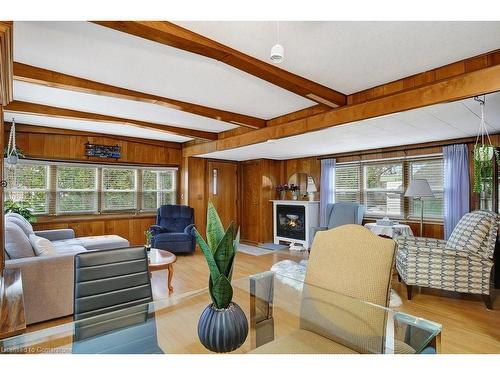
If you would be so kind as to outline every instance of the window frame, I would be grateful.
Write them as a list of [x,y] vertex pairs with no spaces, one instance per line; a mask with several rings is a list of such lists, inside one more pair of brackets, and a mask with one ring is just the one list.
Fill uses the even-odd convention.
[[[419,218],[411,214],[411,202],[412,198],[403,196],[408,186],[411,179],[410,163],[414,162],[437,159],[443,159],[443,154],[432,154],[421,156],[398,158],[393,158],[341,163],[337,163],[336,168],[346,166],[355,166],[358,171],[358,190],[350,189],[349,190],[343,189],[337,190],[336,185],[334,191],[335,202],[338,196],[337,192],[346,192],[355,193],[357,198],[356,202],[365,205],[367,201],[366,192],[392,192],[400,194],[401,198],[401,211],[400,215],[378,214],[365,211],[365,218],[374,219],[386,216],[396,219],[405,220],[415,220]],[[402,164],[402,189],[389,189],[367,188],[367,180],[365,171],[367,166],[379,164]],[[445,217],[426,214],[424,210],[424,220],[431,222],[443,222]],[[444,193],[444,182],[443,189],[432,189],[433,192]],[[444,212],[444,199],[443,201],[443,214]],[[443,179],[444,177],[444,168],[443,170]]]
[[[49,216],[55,216],[59,217],[68,216],[77,216],[81,214],[99,215],[104,212],[108,214],[119,213],[127,213],[136,214],[143,211],[149,213],[153,212],[157,209],[143,209],[143,203],[144,199],[142,185],[142,180],[143,170],[151,170],[161,172],[168,172],[172,173],[172,184],[171,189],[161,189],[157,191],[157,205],[161,203],[161,195],[167,192],[172,193],[173,200],[173,204],[178,203],[178,167],[144,166],[121,164],[120,165],[64,161],[58,162],[33,159],[21,159],[14,167],[27,164],[43,166],[46,172],[46,189],[11,189],[8,187],[4,189],[4,199],[10,199],[9,192],[25,192],[40,191],[45,193],[45,212],[34,212],[35,215],[40,217]],[[89,189],[63,189],[58,187],[58,167],[90,168],[96,170],[95,190]],[[96,210],[88,211],[59,211],[58,207],[59,203],[59,194],[64,191],[73,192],[96,192]],[[129,169],[134,171],[134,180],[135,188],[123,190],[115,189],[110,189],[104,190],[103,169]],[[107,192],[134,192],[134,207],[121,209],[104,209],[104,194]],[[8,168],[12,168],[4,157],[4,173],[6,174]],[[157,187],[161,187],[160,183],[157,179]]]
[[[22,193],[37,192],[45,192],[45,210],[42,212],[38,212],[32,211],[32,214],[36,216],[45,216],[50,214],[50,197],[51,193],[50,189],[51,183],[51,179],[49,166],[46,163],[39,161],[26,160],[13,166],[7,163],[5,158],[4,161],[4,174],[7,172],[9,168],[17,168],[18,165],[30,165],[43,166],[45,170],[45,188],[10,188],[7,186],[4,190],[4,200],[9,199],[8,194],[18,192]],[[8,179],[6,176],[6,180]]]
[[[434,189],[431,185],[431,191],[435,194],[437,193],[442,195],[442,215],[440,216],[426,214],[427,211],[424,208],[424,219],[433,220],[444,220],[444,161],[441,155],[441,158],[431,157],[428,158],[424,157],[408,160],[407,170],[408,176],[408,185],[413,178],[412,173],[412,164],[424,161],[432,160],[436,160],[440,159],[443,165],[442,174],[442,185],[441,189]],[[420,220],[420,213],[418,212],[417,214],[413,213],[411,207],[413,198],[407,196],[408,200],[408,206],[407,219],[414,220]]]
[[[366,208],[365,212],[368,216],[373,215],[376,217],[383,217],[398,218],[402,219],[405,215],[404,202],[403,195],[405,190],[404,183],[404,164],[402,161],[394,160],[386,160],[388,161],[369,163],[363,163],[362,168],[363,182],[362,186],[363,190],[363,201],[366,207],[368,202],[367,193],[381,193],[386,194],[390,193],[399,194],[399,205],[400,209],[398,214],[392,214],[388,213],[387,206],[387,202],[385,213],[369,212]],[[367,187],[368,185],[367,171],[369,167],[379,165],[401,165],[401,189],[375,188],[371,188]]]
[[[167,193],[173,193],[173,196],[176,197],[177,185],[177,173],[172,169],[143,168],[142,167],[141,174],[141,185],[140,189],[141,201],[141,210],[147,212],[155,212],[161,203],[162,194]],[[144,173],[148,171],[156,173],[156,189],[144,189]],[[144,200],[145,198],[145,193],[151,193],[156,191],[156,202],[157,207],[153,209],[151,208],[145,208]],[[161,173],[165,173],[167,172],[172,173],[172,185],[171,189],[161,189]]]

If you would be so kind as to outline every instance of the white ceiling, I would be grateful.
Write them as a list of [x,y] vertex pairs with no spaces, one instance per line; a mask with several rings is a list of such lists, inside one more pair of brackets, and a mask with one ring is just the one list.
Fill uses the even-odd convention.
[[16,100],[65,108],[94,113],[150,122],[154,123],[213,132],[219,132],[235,128],[235,125],[196,115],[168,108],[164,106],[136,101],[103,96],[78,92],[22,82],[14,81],[14,99]]
[[[285,60],[280,67],[344,93],[349,94],[460,60],[500,48],[500,22],[341,22],[337,21],[317,22],[280,22],[280,43],[285,47]],[[226,22],[208,21],[175,22],[189,29],[267,62],[271,48],[276,42],[276,22],[251,21]]]
[[185,142],[191,139],[191,138],[166,133],[154,130],[137,127],[126,124],[76,120],[71,119],[55,118],[40,116],[21,114],[15,114],[4,111],[4,120],[10,122],[14,116],[17,123],[63,129],[67,129],[79,131],[85,131],[106,134],[131,137],[147,139],[159,140],[177,142]]
[[313,105],[313,102],[213,59],[207,58],[87,22],[14,22],[14,60],[20,62],[117,86],[235,112],[268,119]]
[[[205,154],[200,157],[241,161],[262,158],[275,159],[280,160],[379,148],[467,137],[476,136],[479,124],[480,105],[472,99],[468,99],[460,101],[436,105],[390,115],[333,127],[323,130],[229,150]],[[495,93],[487,96],[485,114],[488,128],[491,133],[500,132],[500,93]]]

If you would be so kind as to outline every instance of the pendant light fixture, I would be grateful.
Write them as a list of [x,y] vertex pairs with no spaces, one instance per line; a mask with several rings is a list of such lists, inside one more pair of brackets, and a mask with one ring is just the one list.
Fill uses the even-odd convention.
[[271,49],[271,51],[270,58],[273,63],[277,64],[281,63],[284,59],[284,48],[279,42],[279,21],[276,22],[277,34],[277,42]]

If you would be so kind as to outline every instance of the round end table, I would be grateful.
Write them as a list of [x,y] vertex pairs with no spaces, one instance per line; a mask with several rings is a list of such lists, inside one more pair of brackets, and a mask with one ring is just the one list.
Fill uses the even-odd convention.
[[167,285],[169,292],[172,292],[173,290],[172,284],[171,284],[173,276],[173,265],[176,261],[176,255],[166,250],[151,248],[148,255],[148,269],[150,273],[161,270],[166,270],[168,275],[167,281]]

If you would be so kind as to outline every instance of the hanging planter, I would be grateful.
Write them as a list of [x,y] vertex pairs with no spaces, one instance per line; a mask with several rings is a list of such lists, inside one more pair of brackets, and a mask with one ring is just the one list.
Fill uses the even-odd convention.
[[473,151],[473,174],[474,172],[473,191],[476,193],[483,194],[490,192],[493,186],[493,178],[494,156],[499,162],[499,154],[495,147],[492,145],[486,125],[484,115],[485,98],[484,95],[482,100],[478,97],[473,98],[480,103],[481,111],[481,119],[475,145]]
[[9,137],[9,139],[7,147],[4,151],[4,158],[6,158],[8,164],[13,165],[17,164],[19,159],[24,157],[22,150],[16,146],[16,137],[15,120],[13,117]]

